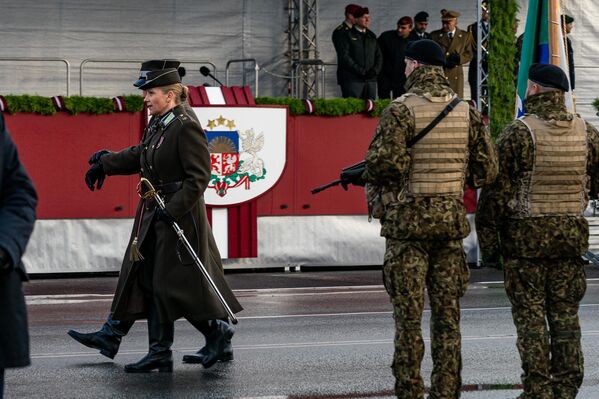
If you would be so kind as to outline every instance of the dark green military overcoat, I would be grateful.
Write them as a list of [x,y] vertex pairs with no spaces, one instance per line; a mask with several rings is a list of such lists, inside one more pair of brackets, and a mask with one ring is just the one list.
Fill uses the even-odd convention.
[[463,98],[464,84],[463,64],[469,63],[473,55],[472,49],[473,41],[472,35],[467,31],[462,30],[456,27],[453,39],[450,39],[447,34],[442,29],[431,32],[432,39],[438,43],[443,49],[447,58],[453,53],[459,54],[459,65],[449,68],[445,68],[445,74],[453,91],[457,93],[460,98]]
[[[210,179],[210,157],[206,136],[199,124],[189,116],[185,106],[179,105],[160,117],[153,117],[140,144],[103,156],[101,161],[107,175],[123,175],[139,173],[150,180],[156,186],[166,186],[163,194],[167,210],[176,220],[234,313],[243,310],[224,278],[221,260],[207,217],[203,195]],[[130,257],[133,239],[137,236],[138,246],[146,260],[153,259],[153,296],[162,322],[173,321],[181,317],[189,317],[195,320],[206,320],[226,317],[226,313],[199,270],[178,240],[172,226],[155,218],[156,201],[142,199],[138,205],[133,229],[125,255],[112,307],[115,319],[123,320],[146,318],[147,306],[139,282],[144,261],[132,261]],[[155,246],[144,246],[144,241],[152,229],[156,239]]]

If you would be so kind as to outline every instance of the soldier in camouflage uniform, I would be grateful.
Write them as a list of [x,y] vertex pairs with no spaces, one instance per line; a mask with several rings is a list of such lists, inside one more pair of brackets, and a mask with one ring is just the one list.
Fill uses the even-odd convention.
[[433,365],[429,398],[459,398],[461,382],[461,338],[459,325],[460,315],[459,299],[465,293],[469,276],[461,240],[467,236],[470,230],[463,203],[463,189],[466,182],[474,188],[492,182],[497,173],[497,162],[492,142],[479,113],[462,101],[443,120],[417,143],[408,149],[407,142],[426,126],[448,105],[455,95],[445,78],[443,68],[445,57],[441,47],[431,40],[424,39],[410,43],[406,50],[406,94],[392,102],[383,112],[366,156],[366,169],[363,176],[369,187],[378,187],[383,208],[381,235],[386,238],[386,250],[384,262],[384,283],[393,305],[396,328],[394,358],[392,368],[396,379],[395,390],[399,398],[423,398],[425,389],[420,370],[424,347],[421,330],[421,321],[424,305],[424,292],[427,287],[431,306],[431,340]]
[[513,319],[517,330],[517,345],[522,363],[524,392],[520,398],[550,399],[574,399],[583,379],[583,355],[581,349],[581,335],[578,316],[578,307],[586,288],[584,264],[581,258],[588,248],[588,224],[583,215],[588,199],[589,188],[594,198],[599,184],[599,133],[595,128],[567,110],[563,96],[569,87],[565,73],[557,66],[533,64],[530,69],[525,108],[527,114],[508,125],[496,141],[500,172],[495,183],[482,191],[476,219],[483,257],[491,258],[500,254],[504,259],[506,292],[512,304]]

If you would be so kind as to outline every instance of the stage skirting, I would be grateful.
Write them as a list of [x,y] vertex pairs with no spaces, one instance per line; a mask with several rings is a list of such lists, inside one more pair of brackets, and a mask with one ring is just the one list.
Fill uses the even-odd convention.
[[[129,235],[138,198],[135,191],[137,176],[118,176],[108,177],[101,191],[90,192],[84,183],[84,175],[88,167],[87,160],[92,153],[100,149],[118,150],[138,143],[145,122],[142,113],[117,113],[101,116],[57,114],[52,116],[18,113],[6,116],[7,126],[18,147],[21,158],[39,193],[38,220],[24,260],[31,273],[95,272],[118,271]],[[377,122],[376,118],[361,114],[341,117],[289,116],[287,134],[287,158],[283,174],[277,184],[268,192],[257,199],[254,212],[257,218],[257,258],[231,257],[225,260],[226,268],[253,268],[278,266],[325,265],[377,265],[382,263],[384,241],[379,235],[378,221],[368,222],[363,190],[355,187],[345,191],[338,186],[315,196],[309,192],[312,188],[337,178],[341,168],[363,159]]]

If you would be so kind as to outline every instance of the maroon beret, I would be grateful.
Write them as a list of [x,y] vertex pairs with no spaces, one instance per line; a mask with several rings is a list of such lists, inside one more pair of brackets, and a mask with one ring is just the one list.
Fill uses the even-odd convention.
[[369,9],[366,7],[360,7],[360,9],[355,12],[353,14],[355,18],[359,18],[365,15],[365,14],[369,14]]
[[413,25],[413,21],[411,17],[407,16],[404,16],[400,18],[397,23],[399,25]]
[[349,14],[354,15],[357,10],[361,8],[362,7],[356,4],[348,4],[345,8],[345,14]]

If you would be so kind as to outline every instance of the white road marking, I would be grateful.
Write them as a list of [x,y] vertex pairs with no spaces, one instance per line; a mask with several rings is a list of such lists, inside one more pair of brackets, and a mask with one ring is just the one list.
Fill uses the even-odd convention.
[[[286,342],[282,343],[234,345],[234,350],[247,351],[282,349],[312,348],[317,347],[361,346],[376,345],[393,345],[393,339],[374,339],[371,340],[322,341],[300,342]],[[86,357],[99,355],[97,351],[87,351],[85,352],[53,353],[43,353],[31,354],[31,358],[36,359],[46,359],[63,358]],[[462,342],[481,341],[515,340],[517,334],[505,334],[501,335],[462,336]],[[147,353],[147,349],[141,349],[139,350],[123,350],[119,351],[119,355],[139,355]],[[175,346],[174,351],[184,353],[189,353],[197,351],[197,347],[189,348],[190,347],[176,348]],[[599,331],[595,330],[591,331],[583,331],[581,336],[595,336],[599,335]],[[424,337],[424,342],[430,342],[430,337]]]

